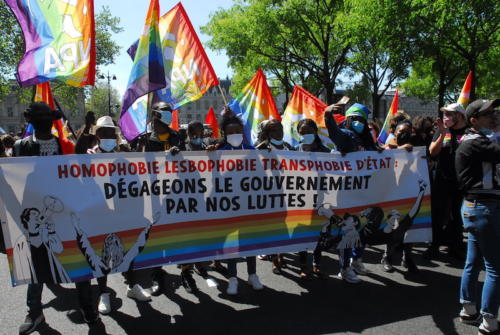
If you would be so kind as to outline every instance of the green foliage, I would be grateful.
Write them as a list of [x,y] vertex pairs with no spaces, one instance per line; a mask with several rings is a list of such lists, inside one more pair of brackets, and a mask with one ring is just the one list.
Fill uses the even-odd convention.
[[106,115],[108,115],[109,105],[108,106],[109,99],[108,92],[112,93],[111,94],[111,110],[115,117],[118,109],[115,107],[121,103],[119,93],[117,89],[111,87],[111,91],[109,91],[107,82],[103,81],[97,81],[95,87],[90,89],[85,105],[85,110],[92,111],[96,114],[96,118]]

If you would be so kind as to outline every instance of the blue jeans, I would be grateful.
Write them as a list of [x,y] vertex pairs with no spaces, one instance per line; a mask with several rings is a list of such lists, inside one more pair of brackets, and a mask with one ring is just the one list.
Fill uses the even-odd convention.
[[491,199],[471,202],[464,200],[461,211],[465,230],[468,232],[467,257],[461,282],[460,297],[460,303],[477,303],[476,296],[478,278],[484,261],[486,273],[485,280],[482,292],[481,307],[481,315],[491,318],[497,318],[500,304],[500,200]]

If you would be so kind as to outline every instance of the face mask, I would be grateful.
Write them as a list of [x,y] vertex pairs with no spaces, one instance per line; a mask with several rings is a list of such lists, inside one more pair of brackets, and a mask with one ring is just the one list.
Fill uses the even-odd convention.
[[402,132],[398,134],[396,138],[397,140],[397,144],[400,145],[408,144],[410,142],[411,134],[407,132]]
[[364,133],[363,132],[365,126],[364,123],[363,123],[359,121],[353,121],[351,125],[352,129],[358,134]]
[[7,156],[12,156],[12,148],[7,148],[5,152]]
[[301,137],[301,143],[308,145],[312,144],[314,142],[315,138],[315,134],[306,134],[302,136]]
[[481,131],[484,135],[489,136],[493,134],[493,131],[489,129],[483,128],[481,128],[480,131],[480,133]]
[[200,138],[194,138],[196,139],[191,139],[190,142],[195,145],[197,146],[201,146],[203,142],[204,141]]
[[283,140],[278,140],[271,138],[270,141],[273,145],[280,146],[282,146],[284,142]]
[[99,145],[99,146],[103,151],[107,152],[111,152],[117,146],[117,142],[116,139],[101,139]]
[[454,117],[450,117],[452,118],[446,116],[445,114],[443,117],[443,121],[446,127],[449,128],[453,127],[455,123],[455,119]]
[[243,140],[243,135],[241,134],[231,134],[233,135],[228,135],[226,141],[233,147],[238,147],[242,144]]
[[172,120],[172,113],[169,111],[160,111],[161,117],[161,121],[166,124],[171,124]]

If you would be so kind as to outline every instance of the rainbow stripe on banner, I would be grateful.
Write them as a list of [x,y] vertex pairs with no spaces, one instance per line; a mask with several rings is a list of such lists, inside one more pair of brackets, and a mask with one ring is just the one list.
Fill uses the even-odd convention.
[[390,122],[393,116],[397,113],[398,109],[399,101],[399,92],[397,88],[392,102],[389,110],[380,133],[378,139],[377,139],[380,144],[385,145],[386,141],[389,136],[390,132],[389,125],[390,127]]
[[[310,210],[290,210],[290,211],[258,215],[251,215],[221,219],[205,220],[159,225],[154,226],[144,250],[135,258],[133,269],[145,268],[164,264],[189,263],[195,260],[232,258],[237,253],[251,255],[280,252],[291,252],[314,248],[318,240],[320,229],[326,218],[317,215],[316,211]],[[57,257],[74,282],[90,279],[92,271],[77,245],[76,241],[64,242],[64,252]],[[431,229],[431,219],[430,196],[425,196],[418,215],[415,219],[409,233]],[[405,215],[409,212],[417,198],[411,198],[371,205],[381,207],[386,214],[394,209]],[[136,229],[117,233],[127,250],[133,245],[142,229]],[[340,216],[347,212],[351,214],[358,214],[370,205],[366,206],[335,210],[335,213]],[[103,242],[106,235],[100,235],[89,239],[96,251],[102,250]],[[12,273],[13,259],[13,251],[9,248],[8,253],[9,265]],[[331,231],[338,235],[338,229]],[[384,228],[383,224],[380,229]]]
[[260,123],[266,120],[274,119],[281,120],[281,118],[276,107],[275,102],[262,69],[258,69],[257,73],[254,76],[249,83],[245,86],[240,94],[228,104],[232,111],[243,120],[245,136],[247,143],[253,145],[257,142],[258,132],[259,132],[258,127]]
[[17,19],[23,32],[26,48],[24,56],[18,65],[17,78],[21,86],[25,87],[53,80],[58,80],[73,86],[94,85],[96,60],[94,17],[94,7],[93,0],[67,1],[18,0],[5,0],[6,4],[10,7]]

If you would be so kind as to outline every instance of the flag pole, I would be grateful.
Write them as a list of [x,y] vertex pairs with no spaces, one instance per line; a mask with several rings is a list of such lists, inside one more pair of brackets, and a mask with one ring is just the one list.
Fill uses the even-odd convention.
[[228,102],[224,92],[220,84],[219,83],[218,87],[220,91],[225,105],[228,105]]

